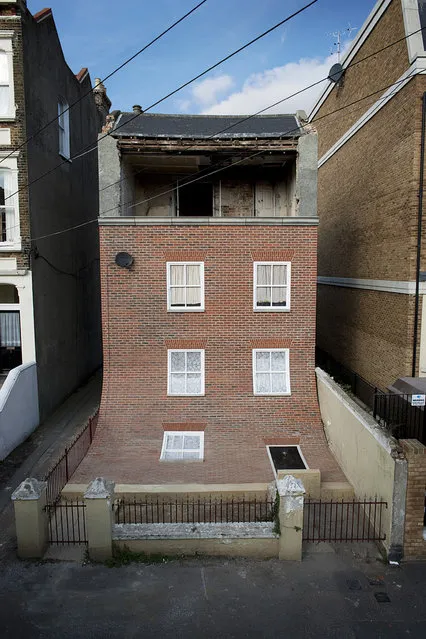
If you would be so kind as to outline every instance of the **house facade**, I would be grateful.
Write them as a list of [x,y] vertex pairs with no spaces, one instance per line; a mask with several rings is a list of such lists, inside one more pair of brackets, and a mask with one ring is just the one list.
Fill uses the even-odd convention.
[[71,481],[87,482],[96,474],[129,484],[243,484],[272,481],[276,472],[275,446],[289,459],[295,456],[303,468],[320,468],[325,482],[345,479],[327,448],[317,404],[314,365],[317,236],[316,191],[317,136],[312,127],[304,127],[295,115],[244,117],[143,114],[136,105],[133,113],[113,112],[106,125],[111,134],[99,143],[101,272],[104,362],[104,384],[98,425],[94,443]]
[[[378,0],[342,61],[344,71],[342,82],[328,83],[309,118],[318,130],[319,148],[318,198],[319,228],[317,344],[319,348],[381,389],[385,389],[401,376],[426,376],[426,349],[425,224],[419,234],[419,219],[424,217],[419,194],[424,188],[420,176],[422,113],[422,97],[426,89],[426,52],[425,48],[426,4],[416,0]],[[420,263],[417,253],[420,245]]]
[[51,10],[45,9],[32,16],[23,0],[9,1],[1,0],[0,6],[0,189],[1,235],[0,242],[0,369],[4,373],[21,364],[37,363],[38,393],[41,419],[47,415],[101,364],[101,349],[99,290],[99,248],[96,224],[87,222],[96,218],[98,207],[98,183],[96,150],[74,160],[73,155],[95,143],[109,104],[100,86],[95,96],[91,93],[91,82],[87,69],[82,69],[77,76],[69,69],[64,58]]

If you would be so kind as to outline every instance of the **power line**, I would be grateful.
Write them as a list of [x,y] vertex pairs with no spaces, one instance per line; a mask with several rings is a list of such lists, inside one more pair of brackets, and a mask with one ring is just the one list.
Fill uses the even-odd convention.
[[[250,115],[245,117],[205,138],[207,140],[212,139],[221,134],[233,128],[239,124],[243,123],[288,100],[293,98],[318,85],[329,79],[327,76],[301,89]],[[363,62],[368,59],[377,55],[416,34],[424,30],[426,27],[423,27],[379,49],[355,62],[351,63],[346,67],[345,71]],[[119,180],[108,185],[99,190],[100,193],[104,190],[127,180],[127,177],[124,177]],[[187,151],[197,147],[192,144],[188,147],[186,147],[182,150]],[[133,175],[137,175],[145,171],[144,168]],[[115,129],[110,133],[113,134]]]
[[[328,77],[317,81],[254,113],[241,119],[225,128],[213,134],[205,139],[211,139],[223,132],[264,112],[298,95],[311,88],[320,84],[329,78]],[[414,73],[399,81],[396,81],[391,84],[354,101],[318,118],[312,119],[313,123],[325,117],[328,117],[340,111],[401,83],[407,81],[413,77]],[[423,27],[371,53],[357,61],[350,64],[345,68],[347,70],[388,49],[416,34],[424,30],[426,27]],[[32,239],[29,241],[34,241],[55,235],[88,225],[95,222],[98,218],[97,217],[90,220],[69,228]],[[127,178],[123,178],[101,189],[103,190],[121,182]],[[149,199],[155,199],[163,194],[158,194]],[[192,145],[183,150],[188,150],[195,147]],[[207,176],[203,174],[200,179]],[[12,197],[16,192],[7,197]],[[190,175],[198,175],[198,172]],[[9,228],[15,228],[19,225],[17,225]],[[89,152],[95,149],[90,149]]]
[[[101,80],[92,88],[77,99],[61,112],[61,115],[67,112],[82,100],[93,92],[95,88],[110,78],[145,51],[193,13],[204,4],[208,1],[206,0],[202,0],[188,12],[168,27],[143,47]],[[58,120],[60,116],[58,115],[48,122],[14,149],[7,155],[0,160],[0,164],[14,153],[26,145],[52,124]]]
[[[318,2],[318,0],[312,0],[300,9],[290,15],[259,35],[223,58],[186,82],[149,106],[144,112],[148,111],[161,103],[192,83],[199,79],[250,46],[306,10],[310,7]],[[94,146],[89,145],[81,150],[79,153],[61,162],[51,169],[33,180],[28,182],[6,198],[5,200],[10,198],[17,194],[22,190],[31,186],[52,173],[62,166],[79,157],[84,154],[89,153],[97,148],[99,141],[110,135],[110,131],[104,135],[100,137]],[[126,124],[143,115],[138,113],[128,120]],[[114,132],[118,130],[122,125],[115,127]]]
[[[381,88],[350,103],[312,120],[312,122],[316,122],[325,118],[329,117],[366,99],[395,86],[396,85],[409,80],[414,76],[414,72],[406,78]],[[59,235],[97,222],[99,218],[97,217],[80,224],[55,232],[34,238],[30,238],[30,241],[33,242],[53,236]],[[217,173],[222,170],[226,170],[236,164],[248,159],[253,156],[249,156],[249,157],[227,165],[212,173]],[[131,203],[135,206],[141,204],[161,196],[165,193],[160,193],[137,203],[133,202]],[[211,174],[206,174],[199,177],[191,182],[195,182],[201,179],[204,179]],[[258,155],[268,153],[266,150],[262,150],[253,155]],[[181,188],[187,184],[183,184],[178,187],[175,186],[172,190],[176,190],[176,188]],[[119,205],[108,210],[110,211],[122,207]],[[299,128],[295,129],[288,132],[288,133],[297,132]],[[387,95],[381,99],[383,100],[387,99]],[[367,119],[368,115],[367,113],[363,121]]]

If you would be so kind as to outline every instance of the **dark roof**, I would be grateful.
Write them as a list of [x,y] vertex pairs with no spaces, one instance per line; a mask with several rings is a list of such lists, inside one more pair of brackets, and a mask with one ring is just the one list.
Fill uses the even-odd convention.
[[[142,114],[135,118],[135,113],[121,113],[111,135],[122,137],[167,138],[181,138],[200,139],[212,137],[223,138],[269,138],[296,137],[301,134],[299,125],[294,115],[264,115],[252,117],[241,115],[228,116],[192,115]],[[245,118],[250,118],[241,122]]]

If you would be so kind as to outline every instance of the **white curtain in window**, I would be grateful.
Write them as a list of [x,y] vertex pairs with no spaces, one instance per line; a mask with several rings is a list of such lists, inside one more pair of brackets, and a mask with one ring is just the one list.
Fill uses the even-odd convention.
[[185,306],[185,265],[170,265],[170,292],[171,298],[170,302],[172,306]]
[[200,269],[200,265],[186,265],[186,283],[187,287],[186,294],[186,300],[187,306],[201,306],[201,292]]
[[257,283],[259,286],[263,285],[267,285],[271,284],[271,266],[262,264],[261,265],[257,265]]
[[4,347],[21,347],[20,326],[20,321],[19,312],[9,312],[0,312],[0,344]]

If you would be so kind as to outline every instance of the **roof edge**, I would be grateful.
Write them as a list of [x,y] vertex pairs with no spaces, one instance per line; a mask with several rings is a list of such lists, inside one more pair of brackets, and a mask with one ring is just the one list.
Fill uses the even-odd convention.
[[43,9],[39,11],[35,14],[33,16],[34,20],[38,23],[42,22],[45,19],[52,16],[53,15],[52,10],[51,8],[43,8]]

